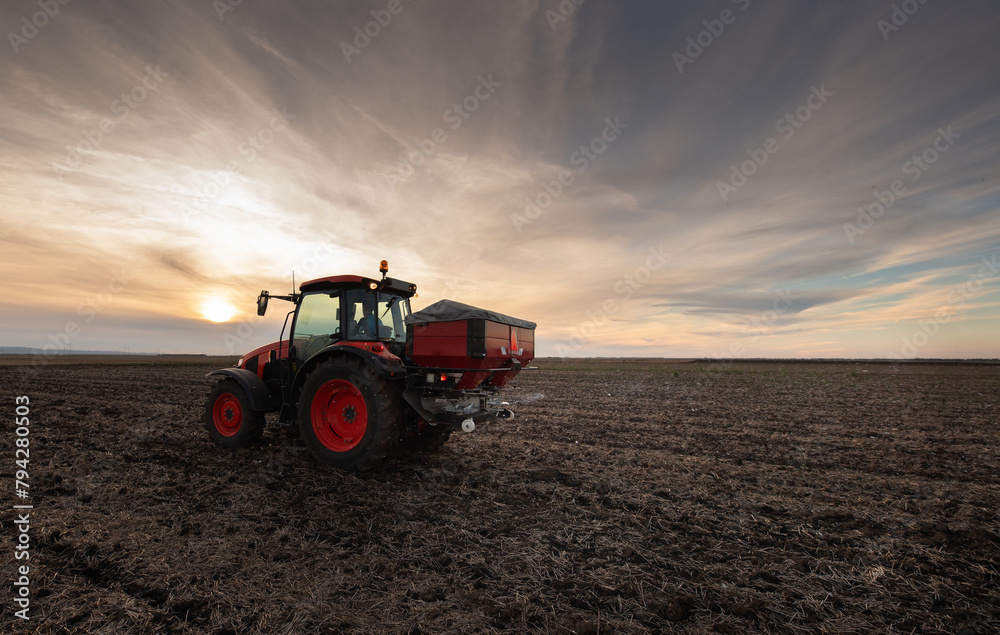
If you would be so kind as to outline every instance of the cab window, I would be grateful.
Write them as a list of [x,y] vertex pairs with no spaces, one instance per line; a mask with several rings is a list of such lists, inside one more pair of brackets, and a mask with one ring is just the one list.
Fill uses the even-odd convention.
[[380,324],[380,338],[386,340],[405,343],[406,339],[405,317],[409,314],[409,300],[400,296],[379,293],[377,300],[377,312]]
[[377,339],[377,333],[372,294],[361,289],[353,289],[347,291],[345,295],[346,323],[349,340],[372,340]]
[[354,340],[374,340],[406,342],[405,318],[409,311],[408,300],[403,297],[379,292],[375,293],[361,289],[348,290],[345,296],[348,338]]
[[336,340],[341,338],[341,310],[339,293],[324,292],[306,295],[302,298],[298,311],[294,328],[293,341],[302,359],[307,359]]

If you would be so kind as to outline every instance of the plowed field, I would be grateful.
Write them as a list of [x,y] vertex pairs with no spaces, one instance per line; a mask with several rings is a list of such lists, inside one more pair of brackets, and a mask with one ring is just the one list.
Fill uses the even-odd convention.
[[1000,632],[1000,369],[998,365],[738,363],[725,368],[702,362],[542,361],[540,371],[522,374],[510,396],[518,418],[454,435],[436,454],[396,456],[374,473],[360,476],[323,469],[274,425],[253,448],[227,452],[211,445],[202,421],[208,366],[190,363],[49,366],[27,381],[17,366],[0,367],[8,415],[14,416],[14,394],[31,396],[30,470],[30,621],[14,618],[14,503],[14,432],[6,425],[2,464],[3,592],[0,632],[207,633],[705,633],[991,633]]

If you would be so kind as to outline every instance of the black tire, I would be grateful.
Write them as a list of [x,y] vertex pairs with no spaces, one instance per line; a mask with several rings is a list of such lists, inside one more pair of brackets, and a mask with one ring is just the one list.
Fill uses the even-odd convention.
[[444,424],[434,425],[425,424],[425,428],[406,439],[406,446],[408,450],[416,452],[433,452],[438,450],[448,441],[454,428]]
[[213,387],[206,404],[205,420],[209,435],[216,444],[222,447],[233,448],[249,446],[261,437],[265,421],[264,413],[252,410],[244,389],[234,380],[228,378],[220,381]]
[[303,385],[298,407],[299,425],[303,440],[307,448],[318,461],[346,470],[367,471],[375,469],[389,453],[398,438],[401,416],[399,391],[386,380],[378,375],[374,368],[359,358],[343,357],[323,362],[310,373]]

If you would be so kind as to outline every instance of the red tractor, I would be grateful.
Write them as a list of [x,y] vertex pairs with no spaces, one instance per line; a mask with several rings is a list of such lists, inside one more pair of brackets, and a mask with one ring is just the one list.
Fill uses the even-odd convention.
[[417,293],[414,284],[387,277],[387,262],[381,261],[381,280],[351,275],[320,278],[301,283],[298,293],[280,297],[263,290],[258,298],[258,315],[264,316],[270,297],[291,302],[296,306],[286,316],[279,341],[254,350],[240,358],[237,367],[213,371],[209,376],[220,376],[207,401],[206,422],[210,437],[223,447],[244,447],[261,437],[267,412],[278,412],[278,424],[299,435],[316,460],[345,469],[363,471],[376,467],[400,442],[429,451],[442,446],[455,428],[471,432],[479,422],[492,418],[510,419],[514,416],[500,391],[534,358],[534,323],[447,300],[440,301],[419,312],[411,313],[409,300]]

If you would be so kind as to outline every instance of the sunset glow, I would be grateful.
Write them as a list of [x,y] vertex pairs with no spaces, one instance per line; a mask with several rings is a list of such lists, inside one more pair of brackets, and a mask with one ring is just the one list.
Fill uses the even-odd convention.
[[201,309],[203,317],[212,322],[220,323],[227,322],[237,313],[237,309],[229,302],[220,298],[210,298],[202,304]]

